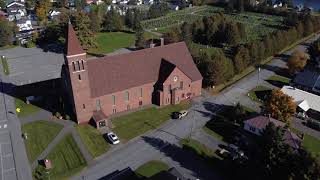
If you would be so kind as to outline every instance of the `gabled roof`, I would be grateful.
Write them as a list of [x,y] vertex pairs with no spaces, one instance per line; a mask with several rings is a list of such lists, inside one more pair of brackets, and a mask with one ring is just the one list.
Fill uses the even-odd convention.
[[13,1],[14,2],[9,3],[7,6],[7,8],[14,8],[12,7],[19,8],[23,8],[26,6],[22,3]]
[[82,48],[80,43],[74,30],[71,23],[69,21],[68,30],[67,47],[67,56],[69,56],[81,54],[85,53],[85,52]]
[[250,125],[250,126],[255,128],[257,129],[261,129],[261,130],[263,129],[271,122],[275,124],[275,126],[280,127],[284,127],[285,125],[286,124],[273,118],[260,115],[261,116],[257,116],[253,118],[249,119],[243,122],[246,124]]
[[88,60],[88,70],[91,93],[91,97],[97,97],[116,92],[125,90],[129,88],[140,86],[149,83],[154,83],[158,81],[160,71],[161,63],[169,64],[169,72],[174,66],[178,68],[188,77],[193,81],[201,80],[202,77],[193,61],[192,57],[185,43],[183,42],[177,43],[140,50],[129,53]]

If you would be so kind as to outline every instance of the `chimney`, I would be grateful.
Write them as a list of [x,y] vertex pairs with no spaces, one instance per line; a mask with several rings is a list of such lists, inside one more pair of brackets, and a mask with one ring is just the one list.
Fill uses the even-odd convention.
[[164,38],[160,38],[160,46],[163,46],[164,44]]

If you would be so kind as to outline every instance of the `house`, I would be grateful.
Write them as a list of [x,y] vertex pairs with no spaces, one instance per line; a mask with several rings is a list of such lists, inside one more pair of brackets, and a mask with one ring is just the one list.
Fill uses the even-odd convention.
[[293,98],[295,102],[298,107],[298,113],[300,110],[303,114],[305,113],[309,116],[314,118],[319,119],[320,115],[320,96],[304,91],[294,87],[289,86],[285,86],[280,90],[284,93]]
[[178,104],[182,101],[188,99],[201,95],[202,77],[194,62],[186,44],[182,42],[166,45],[162,43],[159,47],[154,47],[123,54],[87,59],[85,50],[83,50],[72,26],[70,23],[68,27],[67,50],[65,61],[66,67],[63,77],[65,86],[73,106],[73,110],[77,118],[78,124],[87,123],[91,120],[98,128],[108,124],[108,117],[116,113],[139,108],[148,105],[154,104],[160,106],[164,106],[174,104]]
[[295,76],[291,84],[293,86],[306,91],[317,94],[320,94],[320,71],[317,69],[305,68],[304,70],[295,75]]
[[33,28],[32,23],[30,19],[26,17],[22,18],[16,21],[16,24],[19,29],[19,31],[26,31],[33,30]]
[[27,16],[27,13],[24,3],[14,1],[10,3],[6,6],[6,7],[8,19],[10,21],[18,20],[22,18],[23,17]]
[[50,19],[54,19],[54,18],[59,16],[61,13],[60,11],[56,10],[50,10],[48,14],[48,15]]
[[[257,135],[260,136],[266,127],[269,123],[273,123],[276,127],[280,127],[284,128],[286,124],[273,118],[260,115],[250,119],[244,121],[244,129],[249,132]],[[302,139],[288,129],[287,128],[284,134],[284,139],[286,143],[290,146],[295,149],[299,149],[301,145],[302,141]]]

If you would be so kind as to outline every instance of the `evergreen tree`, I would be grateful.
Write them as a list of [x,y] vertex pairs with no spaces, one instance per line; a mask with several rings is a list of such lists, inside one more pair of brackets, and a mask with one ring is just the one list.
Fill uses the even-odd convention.
[[136,33],[136,37],[135,46],[138,48],[144,48],[146,42],[145,38],[144,31],[140,24],[138,26],[137,24]]
[[111,8],[111,10],[107,12],[104,18],[102,26],[105,31],[119,31],[123,29],[123,23],[124,25],[123,19],[117,11],[113,8]]
[[84,48],[95,47],[96,45],[93,39],[94,34],[92,31],[90,25],[91,27],[90,19],[85,13],[81,12],[75,12],[77,13],[72,13],[70,17],[71,22],[76,32],[77,36],[83,47]]
[[236,50],[236,53],[234,57],[234,64],[236,72],[236,73],[240,73],[246,68],[247,68],[250,63],[250,57],[248,49],[243,46],[239,46]]

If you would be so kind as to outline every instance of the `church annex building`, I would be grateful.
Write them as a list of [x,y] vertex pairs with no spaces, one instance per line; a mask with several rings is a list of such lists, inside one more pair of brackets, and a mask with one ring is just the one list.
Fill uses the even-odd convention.
[[67,51],[65,58],[66,70],[63,79],[65,84],[73,106],[73,110],[79,124],[87,123],[92,119],[98,128],[108,125],[108,116],[120,112],[141,107],[146,105],[155,104],[159,106],[164,106],[172,104],[178,104],[180,101],[201,95],[202,77],[193,61],[192,57],[185,43],[182,42],[154,47],[123,54],[86,59],[86,53],[82,48],[74,30],[70,23],[68,28]]

